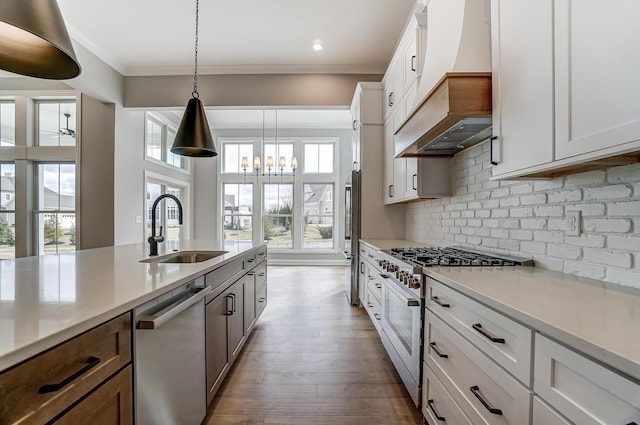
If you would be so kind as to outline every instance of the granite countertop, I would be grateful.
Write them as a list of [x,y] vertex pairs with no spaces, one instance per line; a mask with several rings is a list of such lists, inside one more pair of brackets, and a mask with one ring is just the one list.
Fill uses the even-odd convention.
[[[180,251],[191,250],[206,250],[229,251],[224,255],[199,263],[188,264],[168,263],[142,263],[138,260],[149,258],[147,244],[134,244],[85,250],[68,253],[0,261],[0,371],[5,369],[94,327],[214,269],[261,244],[197,240],[180,241]],[[165,244],[160,244],[159,256],[170,254]]]
[[[533,329],[581,352],[635,379],[640,382],[640,290],[534,267],[432,267],[423,269],[424,274],[486,305],[495,309]],[[414,241],[386,241],[366,241],[383,250],[394,246],[418,246]]]

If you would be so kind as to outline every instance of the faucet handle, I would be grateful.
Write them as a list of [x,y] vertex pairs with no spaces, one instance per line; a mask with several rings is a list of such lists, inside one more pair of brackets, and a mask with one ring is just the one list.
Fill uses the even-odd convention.
[[158,236],[162,237],[163,235],[163,226],[161,225],[159,229],[159,234]]

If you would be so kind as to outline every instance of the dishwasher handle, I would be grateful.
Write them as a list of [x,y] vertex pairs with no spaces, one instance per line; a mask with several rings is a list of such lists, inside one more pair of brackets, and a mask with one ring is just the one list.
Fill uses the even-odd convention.
[[136,328],[139,329],[153,330],[158,328],[187,309],[201,300],[207,295],[212,292],[212,286],[207,286],[179,303],[169,310],[158,316],[149,315],[140,317],[136,324]]

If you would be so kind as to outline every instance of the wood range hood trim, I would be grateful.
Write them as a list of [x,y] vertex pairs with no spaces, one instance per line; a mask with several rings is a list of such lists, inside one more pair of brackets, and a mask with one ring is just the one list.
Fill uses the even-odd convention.
[[[491,72],[473,73],[446,73],[435,86],[415,107],[394,135],[394,157],[408,157],[452,155],[458,151],[473,145],[491,136],[492,97]],[[472,124],[470,128],[480,129],[468,138],[464,135],[465,141],[461,147],[446,148],[442,142],[450,135],[454,135],[466,123]]]

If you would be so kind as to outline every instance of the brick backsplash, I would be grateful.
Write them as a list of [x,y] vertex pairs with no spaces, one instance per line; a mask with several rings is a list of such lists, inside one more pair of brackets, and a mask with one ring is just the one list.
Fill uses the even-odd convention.
[[[406,239],[437,245],[455,245],[534,258],[538,267],[640,288],[640,163],[543,180],[524,180],[492,181],[487,142],[483,143],[457,155],[453,160],[452,177],[453,197],[422,201],[406,205]],[[581,236],[565,235],[565,211],[581,211]]]

